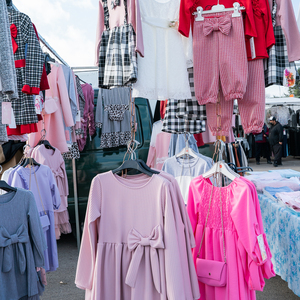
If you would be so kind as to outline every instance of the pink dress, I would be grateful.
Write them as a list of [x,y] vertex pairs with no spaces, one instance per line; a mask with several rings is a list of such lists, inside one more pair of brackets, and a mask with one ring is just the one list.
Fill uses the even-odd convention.
[[[252,186],[245,180],[241,178],[236,178],[230,185],[221,188],[224,229],[226,255],[227,263],[227,285],[224,287],[212,287],[199,282],[201,296],[200,300],[241,300],[256,299],[255,290],[263,291],[264,283],[263,277],[272,277],[272,267],[270,251],[264,233],[262,225],[262,221],[258,202],[255,198],[255,193]],[[193,251],[193,256],[195,263],[199,249],[209,205],[209,203],[212,187],[211,181],[200,176],[192,181],[190,186],[187,210],[195,233],[196,246]],[[220,206],[220,188],[214,187],[210,211],[205,232],[205,236],[200,254],[200,258],[204,258],[212,260],[224,261],[222,235],[222,228]],[[264,243],[268,257],[264,262],[262,259],[257,238],[261,233],[264,238]]]
[[78,287],[86,290],[85,299],[98,300],[133,300],[162,300],[170,299],[174,300],[193,299],[192,295],[188,298],[183,277],[186,273],[182,273],[182,255],[179,246],[178,232],[182,233],[186,230],[182,222],[175,221],[182,217],[177,209],[176,200],[171,198],[171,191],[175,192],[171,182],[159,175],[147,177],[143,175],[123,178],[115,175],[110,171],[96,176],[92,181],[78,263],[75,282]]
[[[33,133],[29,135],[28,143],[33,147],[37,144],[41,137],[41,130],[45,127],[47,133],[46,138],[50,143],[50,144],[56,148],[58,148],[61,153],[68,152],[67,140],[70,140],[66,136],[69,132],[65,132],[64,123],[67,127],[71,127],[74,125],[68,92],[64,75],[61,65],[54,64],[51,68],[51,72],[48,76],[49,85],[51,89],[46,91],[45,108],[46,115],[44,117],[44,126],[43,125],[43,121],[38,122],[38,133]],[[49,112],[47,115],[47,111]]]
[[54,150],[48,149],[43,144],[36,147],[32,150],[31,157],[35,159],[39,163],[50,167],[56,181],[57,186],[60,194],[61,200],[61,204],[58,210],[54,211],[55,221],[55,229],[56,239],[59,239],[61,234],[67,234],[72,232],[70,223],[69,222],[69,216],[67,208],[68,204],[67,198],[69,194],[69,190],[67,176],[65,167],[65,163],[61,154],[59,150],[57,149]]

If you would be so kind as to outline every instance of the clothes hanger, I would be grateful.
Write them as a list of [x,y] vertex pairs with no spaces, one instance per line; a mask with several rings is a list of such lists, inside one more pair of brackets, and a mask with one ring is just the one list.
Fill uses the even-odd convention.
[[[42,129],[41,132],[42,136],[40,140],[39,141],[36,146],[44,144],[47,149],[50,149],[54,151],[56,150],[50,143],[48,140],[45,140],[46,134],[46,130],[44,129]],[[43,135],[42,133],[43,131],[44,133]]]
[[186,156],[188,155],[194,158],[199,158],[199,157],[194,150],[193,150],[189,147],[188,142],[189,138],[187,134],[185,134],[185,144],[186,144],[185,148],[183,148],[177,155],[176,153],[176,158],[183,157],[181,156]]
[[[151,177],[151,176],[155,174],[159,174],[160,173],[155,170],[150,169],[148,166],[145,167],[146,164],[141,160],[136,158],[135,150],[136,150],[139,143],[137,141],[133,140],[128,142],[128,149],[125,155],[124,160],[126,156],[129,152],[131,156],[131,159],[123,161],[122,165],[112,171],[113,174],[119,173],[125,170],[132,169],[147,175]],[[132,144],[134,144],[137,146],[132,146]]]
[[216,13],[220,12],[233,11],[232,17],[240,17],[241,15],[240,11],[243,10],[245,10],[245,7],[243,5],[241,8],[240,3],[236,2],[233,3],[233,8],[225,8],[225,6],[221,4],[219,4],[219,0],[218,0],[218,4],[213,6],[212,6],[211,10],[207,10],[203,11],[203,8],[200,6],[197,7],[197,11],[192,14],[197,16],[195,19],[195,21],[204,21],[204,19],[203,15],[207,14]]

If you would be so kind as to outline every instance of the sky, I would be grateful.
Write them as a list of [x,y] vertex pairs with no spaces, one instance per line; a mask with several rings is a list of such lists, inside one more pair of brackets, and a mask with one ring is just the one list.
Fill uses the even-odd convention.
[[[42,36],[71,67],[94,66],[95,50],[95,40],[98,12],[98,0],[32,0],[28,1],[20,0],[12,0],[18,10],[28,15],[36,26],[38,31]],[[296,16],[298,15],[300,0],[292,0]],[[268,90],[267,93],[273,94],[282,93],[283,90],[277,87]],[[44,47],[43,52],[48,51]]]

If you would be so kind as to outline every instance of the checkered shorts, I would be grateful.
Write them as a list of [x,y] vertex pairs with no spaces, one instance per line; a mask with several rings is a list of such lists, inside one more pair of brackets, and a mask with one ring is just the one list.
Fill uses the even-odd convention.
[[193,68],[188,68],[188,74],[190,87],[192,98],[193,99],[179,100],[178,99],[178,104],[177,106],[178,110],[177,117],[182,118],[189,120],[206,120],[206,106],[204,105],[199,105],[197,100],[196,99],[195,95],[194,82],[194,77]]
[[[275,45],[268,51],[269,57],[268,59],[265,59],[265,86],[267,87],[274,84],[283,85],[284,70],[287,68],[293,68],[297,69],[294,62],[289,62],[286,41],[283,31],[280,25],[275,27],[274,26]],[[296,72],[296,82],[300,79],[298,72]]]
[[137,57],[135,49],[136,47],[136,35],[131,24],[125,24],[125,25],[104,31],[102,34],[99,53],[99,87],[124,86],[136,82],[137,78]]
[[177,118],[179,104],[179,100],[168,99],[165,116],[163,122],[162,131],[172,133],[189,133],[194,134],[198,133],[205,132],[205,124],[206,124],[205,120],[190,120],[182,118]]

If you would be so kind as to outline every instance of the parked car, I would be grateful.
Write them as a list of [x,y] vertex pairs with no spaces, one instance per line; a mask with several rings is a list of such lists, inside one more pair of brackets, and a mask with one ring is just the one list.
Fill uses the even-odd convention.
[[[127,148],[126,146],[122,146],[114,148],[108,148],[106,149],[100,148],[100,139],[101,129],[97,128],[95,136],[90,140],[88,137],[86,145],[78,160],[76,158],[76,170],[79,213],[79,217],[81,228],[84,221],[91,182],[96,175],[116,168],[122,164]],[[136,98],[135,101],[137,129],[135,139],[140,143],[136,151],[137,158],[143,159],[146,163],[151,138],[153,119],[151,109],[148,100],[143,98]],[[69,186],[68,209],[70,217],[70,222],[75,233],[75,217],[74,194],[73,177],[72,160],[65,160]],[[95,90],[95,109],[96,109],[98,90]]]

